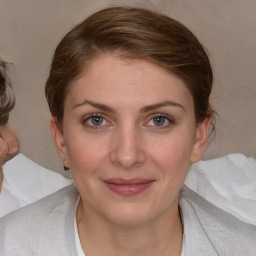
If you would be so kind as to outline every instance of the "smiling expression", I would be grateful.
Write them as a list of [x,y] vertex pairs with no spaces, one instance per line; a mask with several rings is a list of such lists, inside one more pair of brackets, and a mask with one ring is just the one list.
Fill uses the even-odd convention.
[[79,78],[72,83],[66,98],[64,106],[63,131],[59,131],[53,119],[51,125],[53,135],[57,149],[62,158],[68,162],[71,168],[74,182],[81,195],[83,209],[111,222],[127,225],[134,225],[150,221],[162,215],[177,212],[178,206],[178,194],[186,176],[190,163],[199,161],[206,145],[208,124],[207,120],[198,125],[195,120],[194,106],[192,97],[183,80],[160,67],[150,62],[142,60],[125,60],[113,54],[106,54],[97,58],[90,63]]

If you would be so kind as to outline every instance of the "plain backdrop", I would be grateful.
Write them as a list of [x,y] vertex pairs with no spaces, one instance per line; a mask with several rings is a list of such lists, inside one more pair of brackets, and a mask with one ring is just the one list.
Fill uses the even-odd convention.
[[16,106],[11,115],[9,124],[19,136],[21,144],[21,152],[43,166],[62,173],[62,162],[55,150],[51,137],[49,125],[50,115],[44,94],[44,86],[48,75],[50,63],[55,47],[62,37],[76,24],[94,12],[108,6],[121,5],[146,7],[168,15],[180,21],[194,32],[208,50],[214,73],[214,88],[211,100],[213,106],[218,114],[216,120],[216,137],[207,149],[204,158],[209,159],[225,155],[229,153],[240,153],[256,158],[256,84],[256,4],[255,0],[160,0],[144,1],[128,0],[124,1],[90,0],[11,0],[0,0],[0,56],[10,63],[10,74],[16,97]]

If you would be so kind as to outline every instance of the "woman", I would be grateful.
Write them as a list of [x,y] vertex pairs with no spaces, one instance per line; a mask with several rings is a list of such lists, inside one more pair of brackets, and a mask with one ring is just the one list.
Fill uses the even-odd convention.
[[75,185],[63,189],[51,196],[1,219],[0,249],[1,255],[85,255],[89,256],[102,255],[165,255],[255,255],[256,226],[244,223],[215,207],[183,185],[190,164],[199,161],[207,144],[208,131],[213,111],[208,102],[212,85],[212,71],[206,52],[193,34],[181,24],[165,16],[142,9],[117,7],[105,9],[91,16],[73,29],[65,36],[56,49],[46,87],[46,95],[52,116],[51,128],[56,147],[66,167],[71,168]]

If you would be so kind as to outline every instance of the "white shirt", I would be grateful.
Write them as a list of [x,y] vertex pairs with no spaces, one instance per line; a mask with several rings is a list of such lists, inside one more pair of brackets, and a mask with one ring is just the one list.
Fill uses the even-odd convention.
[[3,172],[4,176],[3,180],[2,187],[0,194],[0,217],[21,207],[36,201],[72,183],[72,181],[55,172],[49,170],[39,165],[28,158],[22,154],[19,154],[6,163],[3,167]]
[[241,154],[232,154],[206,161],[200,161],[197,163],[192,165],[185,180],[185,184],[191,189],[219,208],[233,215],[244,222],[256,225],[256,160],[253,158],[248,158]]
[[[76,217],[76,213],[74,216],[74,223],[75,239],[76,248],[77,252],[77,256],[85,256],[84,252],[82,248],[79,236],[77,222]],[[78,196],[76,203],[76,210],[77,212],[77,208],[80,200],[80,196]]]

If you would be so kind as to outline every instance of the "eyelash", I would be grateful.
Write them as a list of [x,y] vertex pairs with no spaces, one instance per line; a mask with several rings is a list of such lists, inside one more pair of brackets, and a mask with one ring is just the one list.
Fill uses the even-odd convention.
[[[111,124],[108,120],[104,115],[97,113],[93,113],[95,114],[90,114],[90,115],[82,119],[82,123],[86,126],[91,129],[101,129],[106,127],[107,126],[111,126]],[[143,125],[157,129],[165,129],[170,127],[170,125],[174,123],[174,120],[168,116],[163,114],[154,114],[152,117],[152,115],[148,117],[146,123]],[[151,120],[153,123],[154,118],[163,118],[169,123],[162,125],[152,125],[148,124]],[[88,124],[89,120],[93,118],[94,117],[103,118],[103,122],[107,122],[107,124],[100,124],[98,125]]]

